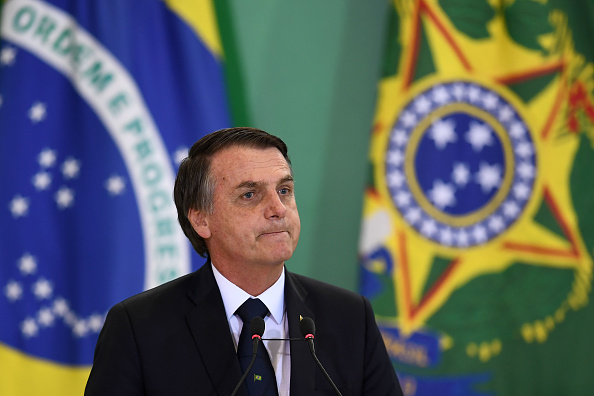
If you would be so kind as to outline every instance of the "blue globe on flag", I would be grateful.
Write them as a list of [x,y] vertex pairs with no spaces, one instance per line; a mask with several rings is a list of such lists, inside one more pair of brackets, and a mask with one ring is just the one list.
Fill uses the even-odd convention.
[[[177,222],[177,213],[171,196],[177,167],[191,145],[204,134],[230,125],[219,57],[196,33],[194,29],[164,2],[131,0],[115,2],[12,0],[3,3],[0,50],[0,176],[3,186],[0,190],[0,318],[0,349],[25,361],[46,362],[57,367],[90,368],[95,344],[109,308],[123,299],[198,268],[204,262],[192,250]],[[156,42],[146,36],[160,37]]]

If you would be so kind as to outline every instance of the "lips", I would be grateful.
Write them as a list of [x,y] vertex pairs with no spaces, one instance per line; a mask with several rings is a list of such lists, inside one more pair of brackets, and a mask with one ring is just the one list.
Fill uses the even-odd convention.
[[263,232],[258,236],[271,236],[284,233],[288,233],[288,231],[286,230],[275,230],[273,231],[269,231]]

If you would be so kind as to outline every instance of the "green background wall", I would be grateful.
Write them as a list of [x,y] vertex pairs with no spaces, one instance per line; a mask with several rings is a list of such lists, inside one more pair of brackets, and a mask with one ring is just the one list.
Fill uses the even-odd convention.
[[237,55],[250,125],[280,136],[288,144],[295,175],[297,200],[302,225],[300,241],[294,256],[287,264],[290,270],[357,291],[358,260],[357,251],[363,191],[367,174],[367,154],[381,64],[388,1],[334,0],[280,1],[264,0],[233,0],[228,3]]

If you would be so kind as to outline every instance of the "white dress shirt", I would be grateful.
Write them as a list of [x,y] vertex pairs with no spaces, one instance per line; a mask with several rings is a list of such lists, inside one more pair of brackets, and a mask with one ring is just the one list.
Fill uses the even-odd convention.
[[[213,265],[212,269],[222,297],[230,330],[233,336],[236,350],[243,323],[240,317],[233,313],[249,298],[258,298],[265,304],[269,311],[268,315],[264,318],[265,330],[262,338],[287,338],[289,333],[284,300],[285,274],[284,267],[280,277],[271,287],[258,296],[251,296],[223,276]],[[286,341],[280,341],[264,340],[263,342],[269,354],[275,373],[279,396],[289,396],[290,384],[290,343]]]

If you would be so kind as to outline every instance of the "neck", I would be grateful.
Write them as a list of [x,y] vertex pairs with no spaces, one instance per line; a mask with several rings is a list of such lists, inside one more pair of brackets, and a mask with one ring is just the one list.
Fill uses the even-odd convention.
[[247,293],[254,297],[260,295],[274,284],[280,278],[284,265],[283,261],[278,265],[267,265],[262,267],[252,266],[241,266],[236,264],[232,265],[225,265],[212,259],[212,264],[224,277]]

